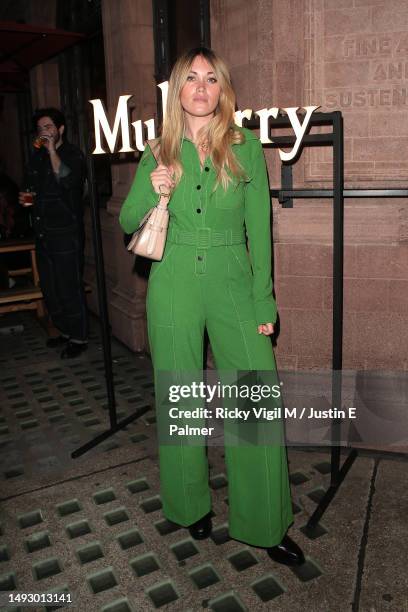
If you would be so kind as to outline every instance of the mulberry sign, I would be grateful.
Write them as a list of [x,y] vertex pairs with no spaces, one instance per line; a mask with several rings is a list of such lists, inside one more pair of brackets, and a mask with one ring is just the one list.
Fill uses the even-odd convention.
[[[132,152],[136,150],[143,151],[145,139],[156,138],[156,128],[154,118],[146,121],[136,120],[130,124],[129,117],[128,102],[132,95],[120,95],[112,127],[110,126],[105,109],[101,100],[97,99],[89,100],[93,107],[94,117],[95,148],[92,153],[99,154],[113,153],[117,150],[120,153]],[[280,160],[288,162],[295,158],[308,127],[312,114],[320,106],[303,106],[305,113],[300,119],[297,112],[300,107],[289,107],[281,109],[287,114],[296,139],[292,149],[288,151],[279,150]],[[241,127],[244,118],[250,120],[253,114],[258,116],[260,120],[260,141],[265,144],[274,142],[268,136],[268,124],[270,117],[278,119],[279,107],[262,108],[255,112],[251,109],[239,110],[235,112],[235,123]],[[163,111],[165,115],[168,87],[168,80],[158,85],[161,90]],[[104,135],[108,149],[108,151],[102,147],[102,134]],[[122,148],[116,149],[120,137]],[[144,135],[147,128],[147,137]],[[134,146],[130,143],[132,139]]]

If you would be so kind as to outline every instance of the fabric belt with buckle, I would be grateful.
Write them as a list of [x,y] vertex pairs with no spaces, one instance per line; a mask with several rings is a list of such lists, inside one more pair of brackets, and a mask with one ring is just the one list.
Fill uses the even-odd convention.
[[178,244],[193,246],[200,248],[206,248],[245,243],[246,241],[243,231],[234,231],[230,230],[220,231],[215,231],[210,228],[199,228],[195,231],[191,232],[169,228],[167,239],[170,242]]

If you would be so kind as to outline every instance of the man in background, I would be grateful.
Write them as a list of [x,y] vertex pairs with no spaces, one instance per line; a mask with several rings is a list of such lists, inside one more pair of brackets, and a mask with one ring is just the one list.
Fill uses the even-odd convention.
[[[80,150],[65,139],[65,117],[57,108],[44,108],[36,111],[33,118],[33,125],[39,137],[29,163],[25,188],[34,194],[32,209],[32,221],[36,242],[36,249],[41,289],[43,293],[47,309],[53,324],[59,331],[61,335],[47,340],[47,346],[52,347],[64,346],[60,358],[72,358],[78,356],[87,348],[88,332],[88,323],[86,302],[83,281],[84,245],[83,202],[83,193],[86,170],[84,156]],[[28,205],[23,191],[19,193],[19,201],[21,205]]]

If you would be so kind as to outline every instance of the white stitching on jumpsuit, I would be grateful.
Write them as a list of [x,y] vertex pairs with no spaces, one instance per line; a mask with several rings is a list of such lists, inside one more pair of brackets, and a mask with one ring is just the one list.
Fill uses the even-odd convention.
[[[174,317],[174,301],[175,283],[172,283],[170,295],[170,310],[171,322],[173,331],[172,336],[173,359],[174,365],[174,370],[180,379],[180,375],[178,365],[176,357],[175,340],[176,328]],[[180,441],[181,450],[180,454],[181,458],[182,487],[184,499],[185,512],[187,510],[186,479],[185,471],[184,456],[184,449],[183,436],[180,436]],[[173,279],[175,272],[174,270],[175,264],[173,259],[171,269],[171,275]],[[179,384],[181,384],[182,380],[178,380]]]
[[[228,280],[227,284],[229,293],[234,307],[237,320],[239,324],[241,333],[246,351],[248,360],[249,368],[252,369],[252,364],[249,352],[244,333],[242,328],[242,324],[239,318],[237,306],[232,294],[230,286],[230,281]],[[226,250],[227,258],[228,278],[230,278],[230,263],[228,254],[228,250]],[[225,248],[228,249],[228,247]]]

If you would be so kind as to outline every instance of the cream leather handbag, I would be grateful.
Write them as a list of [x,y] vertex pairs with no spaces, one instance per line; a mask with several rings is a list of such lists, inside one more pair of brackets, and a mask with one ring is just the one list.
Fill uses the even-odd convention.
[[[162,260],[167,235],[167,231],[169,220],[169,213],[167,207],[158,204],[149,210],[143,218],[128,244],[127,249],[135,254],[140,255],[153,260]],[[148,142],[156,161],[159,165],[159,154],[155,150],[159,140],[160,139],[156,138],[149,141]]]

